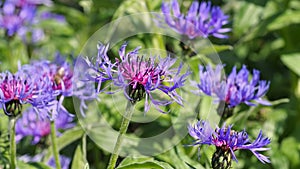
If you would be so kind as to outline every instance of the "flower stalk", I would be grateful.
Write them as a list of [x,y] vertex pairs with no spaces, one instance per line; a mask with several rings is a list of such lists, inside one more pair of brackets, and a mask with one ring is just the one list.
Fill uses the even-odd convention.
[[131,118],[134,111],[134,104],[133,104],[129,101],[128,101],[125,113],[123,117],[119,132],[115,146],[108,165],[107,169],[114,169],[116,165],[116,164],[119,154],[122,145],[123,139],[123,135],[126,134]]
[[10,118],[10,161],[11,159],[10,164],[11,164],[10,167],[12,169],[16,169],[16,147],[15,130],[15,126],[17,118],[13,116],[11,117]]
[[53,119],[50,124],[51,128],[51,139],[53,151],[53,156],[55,161],[56,167],[56,169],[61,169],[61,167],[59,157],[59,153],[57,149],[56,133],[55,122]]

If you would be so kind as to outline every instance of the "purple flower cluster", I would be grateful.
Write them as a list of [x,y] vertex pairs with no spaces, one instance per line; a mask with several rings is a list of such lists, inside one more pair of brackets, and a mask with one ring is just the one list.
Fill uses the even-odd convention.
[[18,73],[13,74],[8,71],[0,74],[0,102],[3,109],[6,115],[11,116],[15,116],[21,113],[21,109],[23,104],[30,104],[36,107],[42,107],[45,102],[42,98],[50,98],[52,97],[50,93],[46,92],[47,88],[43,84],[49,84],[50,80],[46,78],[42,81],[45,83],[39,83],[39,76],[35,74],[30,75],[21,71],[16,72]]
[[163,2],[161,9],[163,13],[165,18],[165,22],[174,30],[183,35],[187,36],[191,39],[198,37],[202,37],[206,38],[212,36],[219,38],[227,38],[228,36],[223,34],[230,31],[230,28],[223,28],[224,25],[228,23],[228,16],[224,14],[220,7],[212,6],[210,2],[203,2],[199,3],[198,1],[194,1],[190,7],[187,14],[185,15],[180,12],[180,8],[177,0],[172,0],[172,2]]
[[[25,111],[23,112],[21,117],[17,120],[16,127],[16,140],[17,142],[21,140],[23,138],[27,136],[32,136],[33,138],[32,144],[34,144],[38,143],[41,139],[42,138],[49,135],[51,130],[50,124],[50,120],[48,119],[42,119],[40,118],[32,107],[30,107]],[[76,124],[72,123],[72,122],[74,118],[70,116],[67,112],[61,111],[60,111],[56,119],[55,123],[56,129],[65,130],[73,127]]]
[[[0,103],[5,113],[9,116],[16,116],[21,113],[22,105],[25,104],[30,104],[38,114],[39,118],[43,119],[46,118],[53,120],[57,117],[60,112],[64,112],[70,116],[72,116],[65,108],[62,103],[63,103],[65,97],[75,96],[79,98],[81,97],[81,91],[73,91],[72,81],[73,79],[73,71],[71,65],[69,64],[58,54],[54,62],[51,62],[47,60],[33,61],[29,64],[20,66],[18,71],[14,74],[9,72],[5,72],[0,74]],[[84,88],[81,90],[85,90]]]
[[37,10],[37,5],[50,5],[52,1],[46,0],[8,0],[1,4],[0,15],[0,28],[4,30],[7,36],[10,37],[17,35],[22,39],[24,43],[35,43],[43,39],[44,35],[43,29],[37,27],[36,24],[42,20],[49,19],[55,19],[60,22],[65,22],[64,19],[61,19],[63,16],[52,14],[54,15],[47,15],[52,17],[44,17],[44,13],[39,14]]
[[[95,64],[93,64],[87,58],[87,65],[90,65],[90,69],[94,72],[87,77],[98,83],[97,91],[100,92],[104,91],[106,87],[101,86],[103,82],[109,81],[115,86],[122,90],[127,99],[133,103],[145,99],[144,112],[149,112],[151,102],[155,107],[155,108],[161,112],[165,112],[160,107],[176,102],[182,106],[182,98],[176,91],[176,89],[181,88],[184,84],[186,77],[191,73],[188,71],[181,75],[182,64],[177,68],[172,68],[177,60],[170,57],[163,58],[151,56],[148,57],[144,56],[140,56],[138,52],[141,47],[138,47],[132,51],[126,53],[125,49],[128,43],[124,43],[119,51],[119,55],[120,59],[116,59],[116,63],[112,63],[107,55],[108,45],[106,46],[99,44],[98,47],[98,54],[96,58],[94,58]],[[171,99],[165,100],[159,100],[154,98],[152,94],[155,91],[159,91]]]
[[[36,74],[36,72],[40,72],[38,78],[41,79],[39,84],[43,84],[43,89],[44,89],[43,93],[47,93],[48,97],[43,97],[41,101],[44,103],[43,106],[35,106],[35,109],[39,112],[39,116],[42,118],[48,117],[52,120],[55,119],[59,112],[62,111],[67,112],[67,111],[62,104],[65,97],[71,96],[73,95],[72,82],[73,72],[70,65],[58,54],[57,55],[54,62],[51,62],[47,60],[33,61],[30,64],[22,66],[19,71],[23,72],[27,74]],[[46,84],[44,79],[47,79]]]
[[212,96],[217,96],[219,100],[224,101],[226,105],[230,107],[234,107],[242,103],[244,103],[250,106],[255,106],[256,104],[250,101],[254,101],[261,104],[266,105],[270,105],[270,103],[261,98],[265,95],[269,88],[270,83],[266,81],[260,80],[260,71],[253,69],[253,75],[251,80],[249,80],[250,74],[248,70],[244,64],[242,68],[238,73],[235,66],[232,71],[226,79],[222,75],[223,66],[218,64],[214,70],[211,66],[202,67],[204,66],[199,66],[199,70],[200,82],[199,84],[194,83],[194,85],[198,87],[199,90],[207,95]]
[[189,134],[197,141],[192,145],[205,144],[210,145],[214,145],[219,148],[224,152],[230,152],[233,159],[237,162],[237,159],[233,151],[245,149],[249,150],[263,163],[270,163],[269,158],[259,153],[261,151],[265,151],[270,149],[266,147],[270,143],[270,139],[262,135],[262,131],[261,130],[257,137],[252,143],[249,139],[247,132],[244,130],[240,132],[235,132],[237,131],[232,130],[232,125],[227,126],[223,125],[220,129],[218,126],[215,130],[211,128],[210,124],[206,121],[200,120],[194,126],[190,125],[188,127]]

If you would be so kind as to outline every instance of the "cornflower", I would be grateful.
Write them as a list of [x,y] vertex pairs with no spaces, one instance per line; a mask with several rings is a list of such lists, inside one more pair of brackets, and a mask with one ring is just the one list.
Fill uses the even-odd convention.
[[39,77],[35,74],[30,75],[24,72],[19,71],[13,74],[8,71],[0,74],[0,103],[6,115],[11,116],[16,116],[20,114],[22,110],[22,105],[27,103],[32,105],[34,107],[40,107],[40,108],[44,107],[46,102],[50,103],[52,98],[51,93],[47,92],[48,88],[43,85],[46,83],[49,83],[49,79],[46,78],[42,80],[44,83],[39,83],[40,81]]
[[[221,101],[225,102],[226,106],[232,108],[242,103],[244,103],[250,106],[256,106],[258,102],[263,105],[271,105],[268,101],[263,100],[262,97],[265,95],[269,88],[270,82],[264,80],[260,80],[260,72],[254,68],[252,78],[250,81],[250,73],[244,64],[241,69],[238,73],[235,66],[227,78],[222,76],[223,65],[218,64],[214,70],[210,65],[205,67],[199,65],[199,73],[200,83],[192,82],[199,90],[201,92],[207,95],[211,96],[215,96]],[[256,103],[252,102],[255,101]]]
[[[158,106],[164,106],[175,102],[182,105],[182,97],[175,91],[183,86],[186,78],[190,73],[188,70],[185,74],[180,74],[183,66],[181,63],[177,68],[171,68],[175,65],[176,59],[169,57],[163,58],[152,56],[147,57],[139,55],[138,50],[139,52],[140,47],[135,48],[133,51],[126,53],[126,49],[127,43],[124,43],[119,50],[119,55],[120,59],[117,58],[115,63],[112,63],[106,53],[109,45],[98,44],[98,54],[95,60],[96,64],[91,64],[91,62],[87,60],[88,65],[94,65],[90,67],[94,71],[88,78],[98,82],[97,92],[104,92],[106,88],[101,89],[102,82],[107,82],[112,84],[121,90],[122,90],[126,98],[133,104],[143,99],[145,99],[144,113],[149,111],[151,102],[155,107],[155,108],[161,112],[165,112]],[[158,100],[153,97],[152,93],[158,91],[170,98],[169,100]],[[114,91],[109,93],[115,93]]]
[[[49,79],[47,84],[44,85],[44,88],[46,88],[48,93],[51,93],[51,97],[47,98],[54,101],[44,102],[48,106],[40,107],[35,107],[36,111],[42,113],[39,113],[40,118],[44,118],[46,117],[52,120],[56,118],[57,114],[61,111],[68,112],[63,105],[63,102],[66,97],[77,97],[80,101],[80,108],[83,112],[86,107],[85,101],[95,99],[96,97],[91,86],[80,80],[79,79],[78,75],[74,75],[73,69],[73,65],[67,62],[65,58],[61,55],[58,52],[55,57],[54,61],[46,60],[45,59],[32,61],[30,64],[24,65],[19,69],[28,74],[36,74],[38,71],[38,76],[41,80],[40,79],[40,83],[44,83],[42,79]],[[72,113],[68,115],[73,116]]]
[[249,150],[263,163],[271,163],[268,157],[261,154],[260,151],[266,151],[270,149],[265,147],[272,141],[268,138],[263,136],[262,131],[260,131],[256,139],[252,142],[251,142],[245,129],[239,132],[232,130],[232,125],[225,126],[225,124],[220,128],[218,127],[214,130],[210,125],[208,121],[200,120],[194,126],[190,125],[188,127],[189,135],[196,139],[195,143],[193,145],[205,144],[208,145],[213,145],[216,147],[216,151],[213,155],[212,160],[212,165],[213,169],[225,169],[230,168],[231,164],[231,159],[238,162],[234,152],[238,150]]
[[223,34],[230,31],[230,28],[224,28],[222,27],[228,23],[228,16],[224,14],[220,7],[214,6],[211,5],[211,2],[203,2],[199,3],[198,1],[194,1],[191,5],[186,15],[180,12],[180,8],[177,0],[172,0],[172,2],[163,2],[161,9],[163,13],[166,23],[174,30],[180,34],[188,36],[189,39],[193,39],[197,37],[202,37],[206,38],[210,36],[213,36],[217,38],[228,38],[228,36]]

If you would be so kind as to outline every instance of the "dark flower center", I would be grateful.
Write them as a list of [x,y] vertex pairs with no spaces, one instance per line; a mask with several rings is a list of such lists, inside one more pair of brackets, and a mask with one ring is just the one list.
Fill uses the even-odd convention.
[[22,109],[22,105],[19,100],[12,100],[10,101],[6,103],[5,102],[6,112],[4,109],[4,111],[7,116],[11,116],[15,117],[19,115],[20,114],[21,114]]
[[143,85],[139,83],[137,83],[136,86],[130,85],[128,86],[127,90],[128,96],[132,99],[131,102],[133,104],[134,104],[138,101],[142,100],[145,96],[145,89]]
[[217,111],[218,113],[221,117],[222,118],[226,119],[232,116],[233,114],[234,107],[231,107],[229,103],[230,102],[220,101],[219,105],[218,106]]
[[215,169],[229,169],[231,166],[231,155],[230,150],[223,147],[217,147],[216,151],[213,155],[212,160],[212,168]]

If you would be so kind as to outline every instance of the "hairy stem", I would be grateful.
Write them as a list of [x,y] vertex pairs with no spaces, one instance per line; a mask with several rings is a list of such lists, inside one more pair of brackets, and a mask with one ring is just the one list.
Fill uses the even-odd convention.
[[16,169],[16,146],[15,133],[15,129],[16,119],[18,118],[14,117],[10,117],[10,165],[11,163],[10,168],[12,169]]
[[129,101],[128,101],[125,113],[123,117],[122,122],[120,128],[119,134],[114,148],[112,155],[111,155],[109,163],[107,168],[110,169],[114,169],[116,165],[117,160],[119,155],[120,149],[122,145],[123,137],[124,134],[126,134],[133,112],[134,108],[134,105]]
[[56,167],[56,169],[61,169],[60,161],[59,157],[59,153],[57,149],[56,133],[55,121],[53,119],[51,122],[51,139],[53,151],[53,156],[55,161]]

